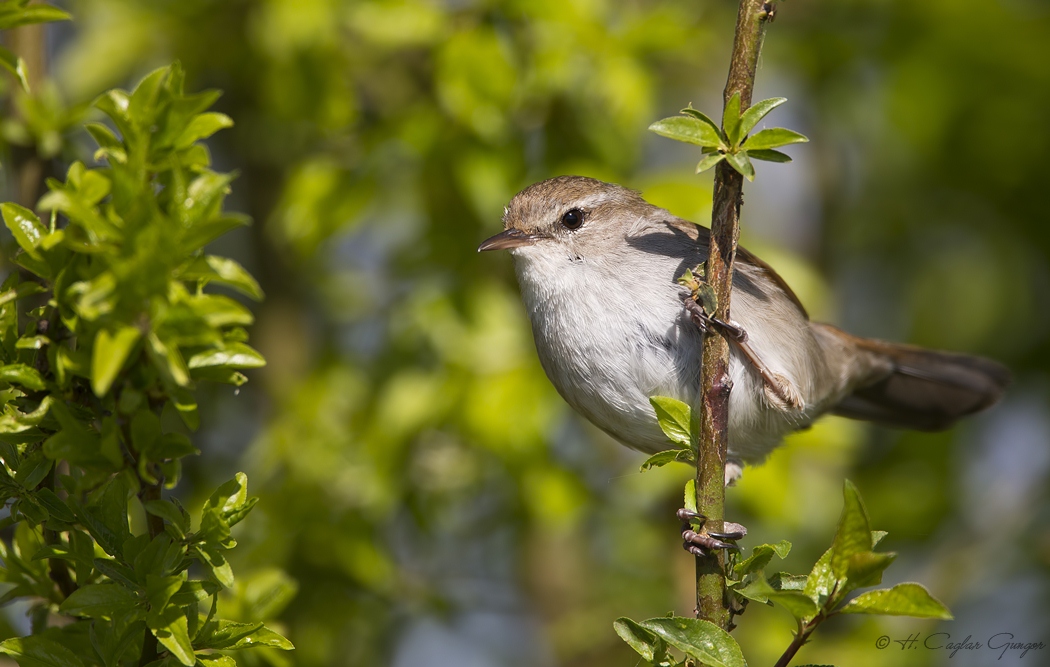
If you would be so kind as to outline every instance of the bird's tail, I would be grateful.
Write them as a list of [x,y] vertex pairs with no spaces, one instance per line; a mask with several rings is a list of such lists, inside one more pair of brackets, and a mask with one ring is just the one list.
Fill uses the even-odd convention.
[[986,409],[998,401],[1010,380],[1010,372],[998,363],[984,358],[856,337],[826,325],[835,335],[848,337],[858,353],[873,355],[881,361],[889,361],[892,370],[862,384],[833,408],[833,413],[851,418],[872,421],[896,427],[933,431],[947,428],[960,418]]

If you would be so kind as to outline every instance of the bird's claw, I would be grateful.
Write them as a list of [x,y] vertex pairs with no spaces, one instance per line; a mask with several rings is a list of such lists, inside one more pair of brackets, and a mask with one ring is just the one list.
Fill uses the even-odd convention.
[[[743,538],[747,532],[746,528],[740,524],[732,522],[724,522],[723,532],[707,532],[702,529],[708,517],[685,508],[677,510],[676,516],[683,521],[682,539],[684,549],[695,556],[708,556],[712,550],[719,549],[741,549],[731,542]],[[699,525],[699,532],[693,528],[689,521],[697,521]]]

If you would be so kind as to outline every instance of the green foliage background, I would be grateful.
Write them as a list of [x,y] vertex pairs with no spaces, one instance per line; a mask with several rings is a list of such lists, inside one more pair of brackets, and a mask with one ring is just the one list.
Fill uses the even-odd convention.
[[[238,170],[227,206],[256,220],[209,249],[242,262],[268,296],[256,309],[251,341],[269,361],[244,388],[204,389],[197,460],[188,459],[178,493],[196,508],[218,483],[245,469],[260,500],[249,520],[235,529],[234,569],[246,586],[286,570],[299,587],[280,615],[280,626],[298,649],[285,657],[300,665],[627,665],[635,660],[610,627],[614,618],[692,612],[692,559],[677,545],[675,510],[686,467],[637,474],[639,460],[576,418],[551,388],[537,362],[508,257],[476,255],[477,243],[498,229],[502,207],[520,187],[556,174],[580,173],[625,183],[684,217],[708,221],[711,176],[691,177],[696,155],[645,130],[689,101],[700,110],[720,108],[735,2],[568,0],[366,2],[362,0],[81,0],[63,4],[76,21],[45,29],[50,75],[26,98],[5,74],[4,171],[8,198],[33,206],[47,176],[62,175],[71,159],[90,160],[93,144],[76,126],[93,97],[179,58],[190,90],[224,90],[215,107],[237,123],[209,141],[218,171]],[[728,494],[731,517],[748,525],[756,543],[787,538],[796,545],[785,569],[803,570],[825,549],[838,515],[842,477],[856,480],[885,547],[901,554],[886,581],[920,580],[957,615],[950,625],[907,619],[838,619],[799,660],[853,665],[947,665],[945,651],[875,649],[878,636],[940,631],[979,636],[1006,629],[1027,642],[1050,639],[1050,419],[1048,415],[1050,240],[1044,199],[1045,157],[1050,152],[1048,6],[1034,0],[826,0],[783,4],[767,40],[755,96],[791,99],[768,122],[801,130],[812,143],[788,149],[794,165],[758,164],[759,186],[746,189],[742,240],[782,272],[814,315],[859,333],[994,356],[1016,369],[1016,384],[998,409],[944,434],[897,433],[831,418],[798,435]],[[751,664],[771,664],[790,640],[788,615],[752,604],[736,633]],[[27,631],[19,609],[7,607],[6,636]],[[17,246],[5,236],[5,259]]]

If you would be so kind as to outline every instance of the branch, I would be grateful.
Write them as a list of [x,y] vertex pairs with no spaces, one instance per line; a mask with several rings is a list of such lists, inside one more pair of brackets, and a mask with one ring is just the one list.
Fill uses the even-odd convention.
[[[702,350],[701,387],[697,400],[692,431],[698,439],[698,457],[696,483],[698,512],[710,518],[707,525],[714,530],[721,530],[724,517],[724,482],[728,437],[728,418],[730,390],[728,342],[721,334],[704,335]],[[717,165],[713,193],[712,222],[705,278],[714,291],[717,300],[716,319],[730,322],[730,299],[733,268],[739,233],[739,214],[742,203],[742,176],[723,160]],[[772,5],[762,0],[740,0],[730,71],[724,93],[724,105],[736,94],[740,94],[741,112],[750,106],[759,54],[766,24],[773,13]],[[696,558],[696,615],[727,629],[730,618],[724,571],[725,553],[721,551],[714,555]]]

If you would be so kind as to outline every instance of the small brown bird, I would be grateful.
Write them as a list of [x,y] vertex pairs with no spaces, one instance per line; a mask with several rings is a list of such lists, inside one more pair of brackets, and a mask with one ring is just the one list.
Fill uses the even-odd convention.
[[[709,231],[648,203],[635,191],[589,178],[565,176],[534,184],[513,197],[503,216],[505,230],[482,243],[478,251],[510,249],[542,365],[558,392],[575,410],[625,445],[649,453],[669,448],[648,398],[667,395],[693,405],[698,390],[702,333],[682,304],[690,292],[675,279],[707,258]],[[785,281],[762,260],[740,247],[734,275],[730,327],[746,332],[746,344],[732,346],[728,482],[740,475],[741,464],[761,462],[788,432],[806,427],[821,414],[831,413],[903,428],[940,430],[997,402],[1009,380],[1009,372],[998,363],[982,358],[856,337],[827,324],[813,322]]]

